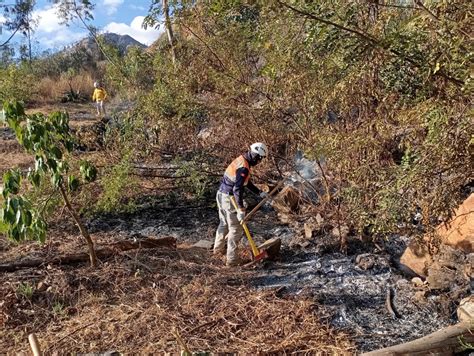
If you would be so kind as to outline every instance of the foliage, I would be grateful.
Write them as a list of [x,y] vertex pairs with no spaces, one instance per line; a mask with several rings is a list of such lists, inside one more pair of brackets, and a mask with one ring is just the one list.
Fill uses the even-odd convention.
[[17,288],[17,293],[27,299],[31,299],[33,295],[34,291],[33,286],[28,282],[23,282],[19,284]]
[[202,199],[211,192],[210,189],[214,188],[212,185],[212,181],[209,175],[210,168],[207,160],[199,155],[197,155],[191,159],[181,160],[183,159],[178,159],[173,162],[179,166],[176,172],[176,176],[185,178],[179,180],[179,186],[183,188],[187,192],[192,194],[195,199]]
[[21,33],[30,40],[31,34],[36,26],[36,21],[32,18],[33,11],[36,1],[34,0],[23,0],[17,1],[11,4],[6,4],[0,7],[4,11],[4,17],[2,22],[6,29],[12,33],[4,43],[0,44],[0,48],[6,47],[16,33]]
[[67,316],[67,312],[65,306],[62,302],[58,301],[56,301],[52,306],[52,312],[55,317],[62,318],[66,316]]
[[18,65],[12,64],[4,68],[0,68],[0,102],[8,100],[14,100],[27,102],[30,101],[35,89],[35,78],[27,67],[23,65]]
[[152,63],[152,56],[148,53],[137,47],[133,47],[121,58],[117,56],[115,63],[109,63],[106,69],[106,75],[109,82],[114,84],[115,88],[122,93],[124,97],[128,96],[135,98],[144,91],[151,89],[155,78]]
[[103,174],[101,179],[102,193],[96,205],[96,210],[100,212],[110,212],[122,210],[132,211],[133,207],[130,203],[126,206],[124,206],[124,197],[126,192],[134,187],[136,183],[131,176],[131,168],[130,155],[126,153],[121,160],[116,164],[106,169]]
[[[75,176],[69,174],[68,154],[72,151],[74,142],[69,129],[67,113],[54,112],[48,116],[41,114],[26,115],[22,105],[16,102],[9,103],[5,102],[4,107],[7,125],[14,131],[18,141],[28,152],[35,156],[35,166],[28,171],[27,178],[33,188],[38,189],[46,178],[49,178],[53,187],[62,191],[65,197],[64,185],[71,191],[78,189],[79,181]],[[19,170],[11,170],[4,173],[2,192],[3,202],[0,212],[1,232],[6,233],[8,237],[16,241],[28,239],[34,239],[44,242],[47,228],[43,215],[43,209],[39,209],[24,195],[20,194],[24,177]],[[96,178],[97,170],[88,161],[81,163],[80,171],[83,181],[88,182],[92,181]]]
[[[166,52],[157,47],[154,65],[156,83],[141,104],[144,114],[158,130],[158,147],[176,152],[182,148],[214,151],[223,163],[253,141],[264,140],[273,150],[277,163],[282,154],[284,159],[297,148],[324,162],[324,169],[334,192],[333,198],[344,218],[360,231],[369,227],[373,234],[384,234],[395,230],[421,207],[424,225],[436,224],[439,217],[445,217],[462,198],[461,188],[472,179],[470,157],[472,131],[468,107],[472,85],[468,70],[472,60],[469,15],[473,5],[465,1],[435,2],[413,6],[394,6],[369,2],[245,1],[201,3],[188,7],[180,3],[174,3],[178,66],[172,65]],[[205,113],[204,119],[187,121],[183,114],[194,107]],[[150,25],[156,25],[161,8],[157,1],[150,11]],[[204,142],[196,140],[196,133],[203,128],[209,128],[213,135]],[[268,164],[262,168],[277,170]]]

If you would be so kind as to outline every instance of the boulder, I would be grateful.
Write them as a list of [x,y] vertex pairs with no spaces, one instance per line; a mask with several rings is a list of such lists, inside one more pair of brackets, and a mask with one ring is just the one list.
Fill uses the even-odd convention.
[[297,211],[300,201],[300,195],[297,190],[290,186],[285,186],[282,190],[274,199],[272,205],[274,209],[281,213],[288,213]]
[[208,240],[199,240],[198,242],[193,245],[193,247],[198,248],[200,248],[208,250],[212,249],[214,244],[214,241]]
[[371,254],[367,253],[365,253],[357,256],[355,260],[356,265],[363,270],[368,270],[373,268],[375,264],[375,256]]
[[411,282],[412,282],[414,286],[418,287],[422,287],[423,286],[423,282],[420,277],[416,277],[412,278]]
[[432,258],[429,252],[427,247],[423,241],[416,240],[412,240],[407,247],[400,259],[400,263],[410,269],[417,274],[426,278],[427,274],[427,270],[428,266],[432,263]]
[[456,271],[443,265],[438,262],[434,262],[428,269],[428,275],[426,279],[430,289],[436,290],[440,290],[449,289],[452,284],[456,278]]
[[470,296],[465,298],[461,300],[459,306],[457,310],[457,315],[460,322],[473,322],[474,320],[474,296],[472,295]]
[[437,233],[440,237],[442,242],[446,244],[462,250],[467,253],[473,253],[474,237],[474,193],[472,193],[459,207],[455,212],[454,216],[448,223],[439,225],[436,230]]

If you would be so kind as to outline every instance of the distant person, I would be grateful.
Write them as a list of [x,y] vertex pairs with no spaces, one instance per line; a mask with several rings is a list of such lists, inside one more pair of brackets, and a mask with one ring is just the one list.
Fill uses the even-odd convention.
[[[246,187],[252,192],[263,198],[268,194],[259,190],[250,180],[250,173],[251,167],[255,166],[261,162],[267,155],[267,146],[263,143],[258,142],[251,145],[249,150],[235,159],[227,168],[222,179],[216,198],[217,202],[220,222],[216,232],[214,247],[214,254],[218,255],[226,253],[226,266],[235,266],[241,263],[237,250],[237,246],[242,236],[242,228],[241,223],[243,220],[246,212],[243,201],[244,189]],[[235,198],[238,209],[235,209],[231,201],[231,197]]]
[[104,88],[100,86],[99,82],[94,82],[94,90],[92,98],[92,101],[96,102],[97,114],[97,116],[100,116],[101,114],[105,117],[106,114],[104,102],[107,97],[107,94]]

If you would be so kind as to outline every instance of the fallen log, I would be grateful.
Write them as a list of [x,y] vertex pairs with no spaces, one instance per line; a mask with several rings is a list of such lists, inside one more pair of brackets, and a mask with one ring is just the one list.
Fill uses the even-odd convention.
[[362,354],[362,356],[374,356],[397,355],[425,355],[429,354],[444,355],[450,355],[456,352],[464,350],[466,346],[474,342],[474,326],[472,322],[462,322],[455,325],[444,328],[426,336],[409,342]]
[[[98,258],[107,258],[121,252],[136,249],[146,249],[163,247],[170,248],[176,248],[176,239],[173,237],[164,237],[160,238],[147,238],[140,240],[125,240],[110,244],[110,245],[96,249],[96,254]],[[85,252],[78,253],[52,257],[53,258],[34,258],[0,264],[0,272],[12,272],[24,268],[31,268],[49,265],[60,265],[71,264],[88,261],[89,259],[89,254]]]

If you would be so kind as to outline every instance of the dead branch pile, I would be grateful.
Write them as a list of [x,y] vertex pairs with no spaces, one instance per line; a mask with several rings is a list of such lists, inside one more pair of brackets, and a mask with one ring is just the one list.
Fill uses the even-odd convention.
[[[127,353],[166,351],[175,353],[183,349],[177,339],[181,339],[190,351],[239,352],[244,354],[302,352],[344,353],[350,351],[352,346],[346,335],[333,331],[318,318],[318,305],[307,300],[279,298],[276,291],[255,291],[249,284],[252,271],[238,271],[221,267],[221,262],[209,256],[204,251],[188,250],[161,250],[157,249],[116,255],[114,261],[109,261],[98,270],[80,269],[60,269],[40,270],[35,278],[51,286],[45,291],[36,291],[28,301],[16,291],[13,279],[17,284],[25,270],[2,276],[0,291],[6,301],[2,307],[4,332],[0,338],[0,349],[12,351],[27,351],[27,333],[35,332],[45,353],[97,352],[111,350]],[[59,301],[65,306],[62,313],[52,312],[52,306]]]

